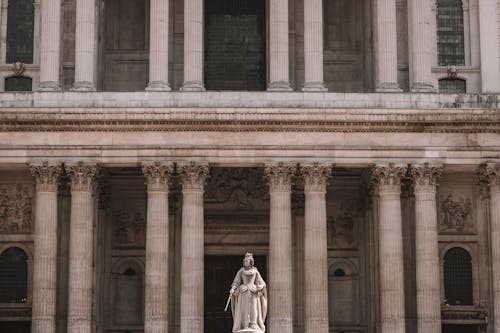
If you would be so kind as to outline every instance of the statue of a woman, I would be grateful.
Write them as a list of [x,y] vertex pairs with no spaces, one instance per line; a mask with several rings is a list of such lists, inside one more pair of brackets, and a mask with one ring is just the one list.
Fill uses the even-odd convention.
[[233,318],[233,333],[243,332],[247,333],[258,333],[266,331],[264,323],[266,318],[267,310],[267,304],[266,285],[259,272],[254,265],[253,255],[248,252],[243,260],[243,267],[237,273],[230,288],[231,302],[231,307]]

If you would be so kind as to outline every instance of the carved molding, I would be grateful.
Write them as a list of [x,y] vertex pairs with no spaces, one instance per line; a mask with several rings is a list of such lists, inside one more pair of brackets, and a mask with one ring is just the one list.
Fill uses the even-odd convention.
[[181,179],[182,187],[182,192],[189,190],[203,191],[207,180],[209,176],[209,167],[207,162],[200,163],[196,162],[187,162],[185,163],[178,163],[177,165],[179,174]]
[[374,185],[378,185],[379,192],[381,188],[390,187],[394,190],[400,191],[400,189],[402,178],[406,173],[407,169],[407,165],[398,165],[391,163],[387,165],[377,165],[373,166],[371,170],[372,174],[372,180],[374,183]]
[[0,234],[30,233],[32,229],[32,213],[33,191],[33,187],[30,185],[25,185],[18,184],[14,185],[0,185]]
[[96,183],[96,176],[98,175],[99,169],[96,164],[89,164],[80,163],[76,164],[71,164],[65,165],[65,170],[70,179],[71,183],[71,191],[93,191]]
[[57,191],[58,185],[62,170],[61,164],[50,164],[46,161],[41,163],[34,163],[30,165],[30,172],[35,179],[37,191],[49,191],[53,192]]
[[290,192],[293,178],[296,174],[297,170],[297,163],[287,163],[280,162],[274,163],[266,164],[264,170],[265,176],[270,188],[270,192],[277,191],[286,191]]
[[146,183],[148,191],[168,191],[169,187],[169,183],[170,177],[173,173],[173,163],[163,162],[155,161],[157,162],[146,162],[142,163],[142,171],[146,178]]
[[435,187],[438,181],[442,174],[443,170],[443,166],[433,165],[428,164],[430,163],[425,163],[422,165],[414,165],[410,167],[409,171],[414,183],[414,189],[416,192],[427,191],[435,191]]
[[313,164],[300,164],[300,173],[304,180],[304,192],[313,191],[321,191],[326,192],[326,186],[328,182],[332,175],[333,165],[329,164],[311,163]]

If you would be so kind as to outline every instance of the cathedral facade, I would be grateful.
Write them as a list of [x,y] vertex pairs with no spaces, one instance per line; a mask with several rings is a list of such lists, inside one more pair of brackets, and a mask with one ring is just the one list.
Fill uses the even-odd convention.
[[223,311],[235,273],[241,268],[245,253],[251,252],[268,290],[267,333],[500,333],[500,0],[2,0],[0,10],[0,311],[0,333],[201,333],[232,332],[231,313]]

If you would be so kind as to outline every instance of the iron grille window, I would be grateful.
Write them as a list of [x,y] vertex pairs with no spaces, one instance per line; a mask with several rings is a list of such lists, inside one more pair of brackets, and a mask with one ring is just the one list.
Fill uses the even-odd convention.
[[33,0],[8,0],[7,35],[7,46],[6,59],[7,63],[11,63],[20,62],[29,64],[33,63],[33,47],[34,25],[34,11]]
[[28,77],[21,76],[17,77],[18,76],[14,77],[7,77],[5,80],[5,91],[32,91],[32,79]]
[[457,94],[466,93],[466,84],[465,80],[461,79],[453,79],[448,78],[444,79],[440,79],[439,82],[439,92],[442,93],[446,93]]
[[24,251],[18,248],[12,247],[3,252],[0,258],[0,303],[21,303],[26,301],[27,295],[27,257]]
[[461,66],[465,65],[464,36],[464,27],[462,1],[460,0],[437,0],[437,33],[438,55],[438,62],[440,66],[445,66],[452,65]]
[[455,247],[447,251],[444,258],[444,271],[445,293],[446,302],[450,305],[473,305],[472,288],[472,269],[471,258],[468,252],[462,248]]

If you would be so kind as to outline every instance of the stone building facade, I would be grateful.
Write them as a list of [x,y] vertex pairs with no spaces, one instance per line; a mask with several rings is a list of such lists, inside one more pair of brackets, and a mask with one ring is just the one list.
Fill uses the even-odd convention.
[[3,0],[0,9],[0,319],[0,332],[70,333],[198,333],[231,332],[231,315],[223,311],[230,285],[245,253],[251,251],[269,289],[268,333],[500,333],[500,0]]

